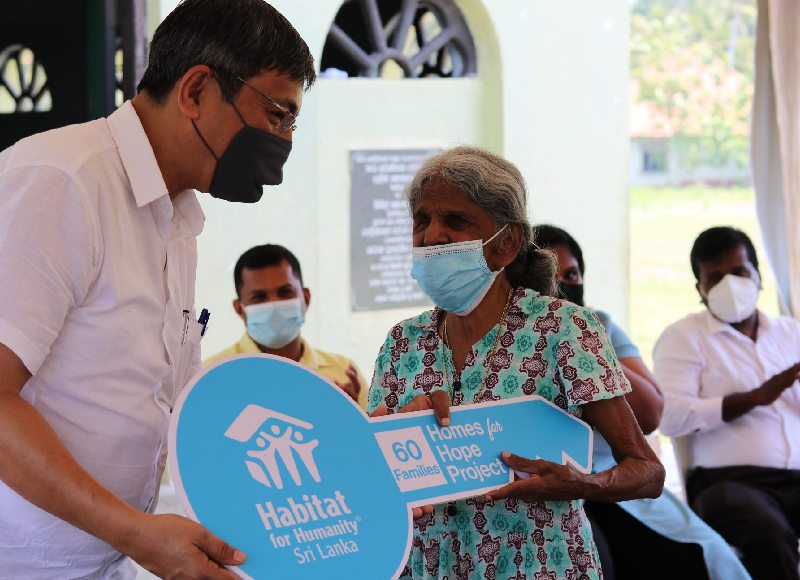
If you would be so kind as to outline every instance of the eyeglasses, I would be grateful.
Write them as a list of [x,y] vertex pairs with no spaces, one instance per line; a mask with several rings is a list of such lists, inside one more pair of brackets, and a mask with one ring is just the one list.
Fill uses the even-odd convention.
[[274,131],[278,134],[282,134],[288,131],[294,132],[297,128],[297,116],[289,111],[278,103],[273,99],[255,87],[250,84],[240,77],[236,77],[236,79],[259,94],[267,100],[272,105],[279,111],[270,111],[271,115],[277,118],[277,123],[268,118],[268,119]]

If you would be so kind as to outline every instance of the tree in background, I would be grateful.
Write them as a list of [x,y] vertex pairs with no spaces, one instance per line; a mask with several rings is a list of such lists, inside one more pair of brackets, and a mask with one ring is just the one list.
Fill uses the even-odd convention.
[[683,163],[690,167],[705,165],[720,167],[732,163],[740,167],[747,165],[750,104],[752,96],[756,21],[756,8],[754,0],[633,0],[631,11],[631,74],[633,99],[647,102],[666,116],[675,136],[674,142]]

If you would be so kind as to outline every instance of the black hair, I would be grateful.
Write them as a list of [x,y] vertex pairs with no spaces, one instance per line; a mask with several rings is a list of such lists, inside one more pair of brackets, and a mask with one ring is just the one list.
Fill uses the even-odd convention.
[[534,234],[536,244],[543,249],[547,248],[551,249],[557,246],[562,245],[568,246],[570,253],[575,257],[582,277],[585,273],[585,267],[581,247],[573,237],[563,229],[552,225],[545,224],[536,226]]
[[284,16],[264,0],[183,0],[156,29],[150,44],[147,69],[137,87],[137,91],[145,91],[154,101],[161,103],[177,82],[191,67],[202,64],[211,68],[220,85],[223,98],[231,102],[242,87],[237,77],[247,80],[267,70],[274,70],[303,85],[306,90],[316,81],[316,74],[312,55],[304,40]]
[[521,248],[519,254],[513,263],[506,267],[505,271],[510,283],[514,287],[523,287],[531,289],[548,296],[558,297],[558,287],[556,278],[557,268],[557,259],[551,251],[540,249],[529,243]]
[[699,264],[704,263],[718,259],[724,254],[739,247],[744,246],[749,260],[755,269],[760,274],[755,247],[749,237],[741,230],[726,226],[711,227],[699,234],[692,247],[690,254],[690,262],[694,276],[699,282]]
[[242,273],[243,269],[247,268],[252,270],[279,265],[284,261],[288,262],[294,274],[303,286],[303,282],[302,273],[299,261],[293,253],[283,246],[275,244],[266,244],[251,248],[241,255],[234,268],[234,280],[237,296],[241,297],[240,293],[243,284]]

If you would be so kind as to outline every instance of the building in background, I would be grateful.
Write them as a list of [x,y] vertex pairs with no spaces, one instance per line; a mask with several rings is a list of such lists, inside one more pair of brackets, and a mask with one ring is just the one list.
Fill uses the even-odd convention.
[[630,181],[632,186],[664,186],[679,187],[691,184],[718,186],[747,185],[749,180],[749,125],[754,76],[754,52],[757,10],[754,0],[632,0],[630,4],[630,134],[631,138]]
[[146,18],[147,0],[5,0],[0,8],[0,151],[26,136],[61,126],[92,120],[109,114],[126,99],[134,96],[136,84],[144,71],[148,28]]
[[[305,333],[314,344],[350,355],[368,373],[391,325],[426,308],[407,272],[411,230],[401,189],[422,157],[438,149],[463,143],[485,147],[517,163],[529,184],[531,215],[535,221],[556,223],[579,233],[594,268],[591,301],[627,323],[628,252],[627,164],[628,4],[626,0],[598,3],[519,0],[348,0],[282,0],[273,2],[305,37],[323,74],[304,100],[283,185],[270,189],[255,207],[229,205],[205,196],[200,197],[209,218],[199,239],[198,306],[211,309],[213,323],[204,341],[206,352],[216,351],[239,336],[240,323],[229,303],[233,297],[232,267],[242,250],[269,241],[291,247],[304,265],[304,279],[314,293]],[[173,7],[162,1],[162,15]]]
[[[234,294],[232,271],[236,258],[250,246],[271,242],[290,247],[304,265],[304,279],[315,292],[304,333],[315,345],[347,354],[369,370],[390,326],[428,306],[409,276],[410,224],[402,192],[405,184],[421,161],[435,150],[463,143],[485,147],[517,164],[528,182],[532,220],[559,224],[579,235],[593,266],[590,302],[610,312],[624,325],[627,320],[628,254],[628,145],[627,114],[629,5],[628,0],[540,2],[529,0],[274,0],[273,4],[288,17],[310,45],[322,74],[317,84],[305,97],[283,185],[269,189],[256,206],[235,205],[200,196],[208,218],[199,242],[197,308],[208,308],[213,315],[204,343],[205,353],[217,351],[240,336],[240,321],[230,305]],[[0,89],[0,128],[7,145],[20,137],[7,131],[9,119],[21,120],[27,133],[105,115],[119,102],[117,64],[126,71],[141,62],[144,35],[139,35],[138,51],[120,60],[118,38],[123,30],[150,30],[177,5],[177,0],[83,0],[72,2],[11,0],[14,9],[4,6],[5,15],[36,6],[35,14],[46,14],[45,3],[62,19],[39,43],[15,33],[14,27],[32,35],[39,22],[9,26],[6,18],[0,20],[0,47],[23,46],[6,63],[6,77],[26,58],[31,71],[45,70],[47,83],[38,72],[29,73],[22,85],[36,87],[37,97]],[[78,113],[55,118],[67,94],[58,87],[70,77]],[[135,17],[126,29],[114,17],[122,12]],[[134,82],[140,73],[123,73],[121,83]],[[86,15],[92,15],[98,24],[86,29]]]
[[[630,186],[659,187],[679,187],[702,184],[714,187],[744,186],[749,183],[749,166],[734,153],[724,152],[717,156],[701,154],[709,151],[702,142],[710,137],[703,134],[708,128],[693,123],[687,127],[688,123],[675,120],[669,112],[652,100],[641,97],[639,85],[634,79],[630,85],[629,104],[630,161],[629,172],[629,182]],[[718,104],[695,96],[696,107],[691,108],[694,120],[714,117],[713,108]],[[740,122],[737,136],[746,140],[748,130],[745,122]],[[740,80],[734,76],[729,83],[733,90],[741,90]]]

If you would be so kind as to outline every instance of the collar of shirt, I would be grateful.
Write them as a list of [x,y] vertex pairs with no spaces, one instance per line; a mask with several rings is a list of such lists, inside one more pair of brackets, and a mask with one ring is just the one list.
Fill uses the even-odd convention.
[[432,310],[427,312],[427,316],[419,316],[414,318],[409,321],[410,325],[418,328],[424,331],[431,332],[438,332],[439,322],[443,312],[440,308],[436,307]]
[[[302,353],[299,363],[304,366],[311,369],[316,370],[329,366],[319,356],[316,350],[312,347],[301,337]],[[239,352],[242,354],[259,354],[261,351],[258,346],[246,332],[239,342]]]
[[[108,125],[118,150],[122,162],[129,179],[137,207],[142,207],[166,196],[169,200],[169,194],[154,153],[140,120],[131,102],[127,101],[108,117]],[[176,195],[170,206],[184,218],[189,229],[195,237],[202,232],[205,216],[193,190],[186,190]]]
[[[439,324],[444,313],[440,307],[435,307],[431,310],[427,311],[421,315],[408,320],[408,324],[427,332],[438,334]],[[516,287],[511,302],[512,307],[517,305],[522,297],[529,296],[534,298],[540,294],[533,290],[524,288]]]
[[[707,308],[704,312],[707,334],[711,335],[722,332],[729,332],[733,335],[749,341],[749,338],[735,329],[729,324],[722,321],[713,316]],[[758,309],[758,328],[757,339],[760,339],[770,333],[774,326],[772,318]]]

